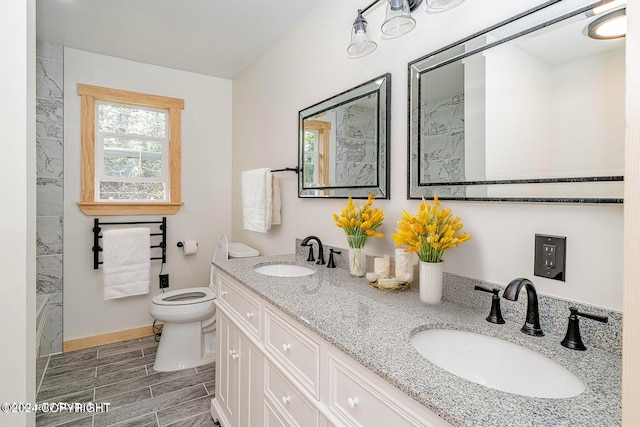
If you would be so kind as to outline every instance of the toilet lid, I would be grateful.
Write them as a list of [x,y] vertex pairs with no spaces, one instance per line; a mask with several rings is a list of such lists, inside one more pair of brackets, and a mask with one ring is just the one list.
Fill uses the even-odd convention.
[[257,250],[242,243],[237,242],[233,242],[228,244],[228,254],[230,257],[237,258],[255,257],[259,255],[259,253]]
[[191,288],[186,288],[168,292],[155,296],[152,300],[153,304],[162,305],[181,305],[196,304],[202,302],[211,301],[216,298],[213,290],[208,287],[195,287]]

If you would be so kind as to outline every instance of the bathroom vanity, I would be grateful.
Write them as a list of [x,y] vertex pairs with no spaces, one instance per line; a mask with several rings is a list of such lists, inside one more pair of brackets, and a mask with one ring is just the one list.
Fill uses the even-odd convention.
[[[331,269],[306,262],[299,256],[282,255],[266,257],[217,261],[218,315],[216,369],[216,396],[212,402],[212,416],[224,426],[279,425],[319,426],[366,426],[409,425],[413,426],[560,425],[619,425],[621,421],[621,355],[592,347],[584,351],[570,350],[559,345],[562,337],[549,333],[542,337],[532,337],[520,333],[521,319],[509,320],[503,326],[485,322],[487,312],[446,301],[436,306],[422,305],[416,292],[386,293],[371,287],[363,278],[353,278],[342,268]],[[529,397],[504,392],[465,380],[438,367],[421,356],[410,344],[410,337],[419,331],[436,328],[465,330],[503,339],[538,352],[569,370],[584,383],[586,390],[573,398],[553,399]],[[317,272],[303,277],[268,277],[255,271],[256,266],[275,263],[292,263],[315,268]]]

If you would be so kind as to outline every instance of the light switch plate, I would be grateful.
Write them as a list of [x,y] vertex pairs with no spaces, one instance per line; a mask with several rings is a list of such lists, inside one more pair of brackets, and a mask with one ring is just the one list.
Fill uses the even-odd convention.
[[534,275],[556,280],[565,281],[566,241],[566,237],[536,234],[535,239]]

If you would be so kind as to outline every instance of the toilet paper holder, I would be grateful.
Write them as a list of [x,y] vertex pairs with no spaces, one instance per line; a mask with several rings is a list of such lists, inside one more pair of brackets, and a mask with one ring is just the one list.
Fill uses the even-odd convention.
[[183,255],[187,256],[196,254],[198,250],[198,242],[195,240],[184,240],[177,243],[178,248],[181,248],[183,252]]
[[[179,248],[183,248],[184,247],[184,243],[183,241],[179,241],[177,244],[178,249]],[[198,245],[197,242],[196,245]]]

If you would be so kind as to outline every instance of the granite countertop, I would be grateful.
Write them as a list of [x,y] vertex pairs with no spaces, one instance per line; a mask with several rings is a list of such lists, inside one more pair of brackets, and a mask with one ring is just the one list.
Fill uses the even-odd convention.
[[[563,337],[549,334],[542,337],[532,337],[519,332],[522,324],[508,321],[503,325],[495,325],[485,321],[488,312],[445,301],[436,307],[423,304],[414,290],[395,293],[381,291],[369,285],[365,278],[354,278],[344,269],[318,266],[292,254],[216,261],[217,266],[250,289],[363,365],[455,426],[621,426],[621,357],[593,347],[583,351],[570,350],[559,344]],[[415,332],[432,328],[461,329],[501,338],[534,350],[550,358],[571,371],[585,383],[587,389],[577,397],[561,399],[532,398],[503,392],[474,383],[449,373],[423,358],[409,343],[409,339]],[[293,278],[270,277],[254,272],[254,266],[279,262],[296,263],[317,268],[317,272],[309,276]]]

